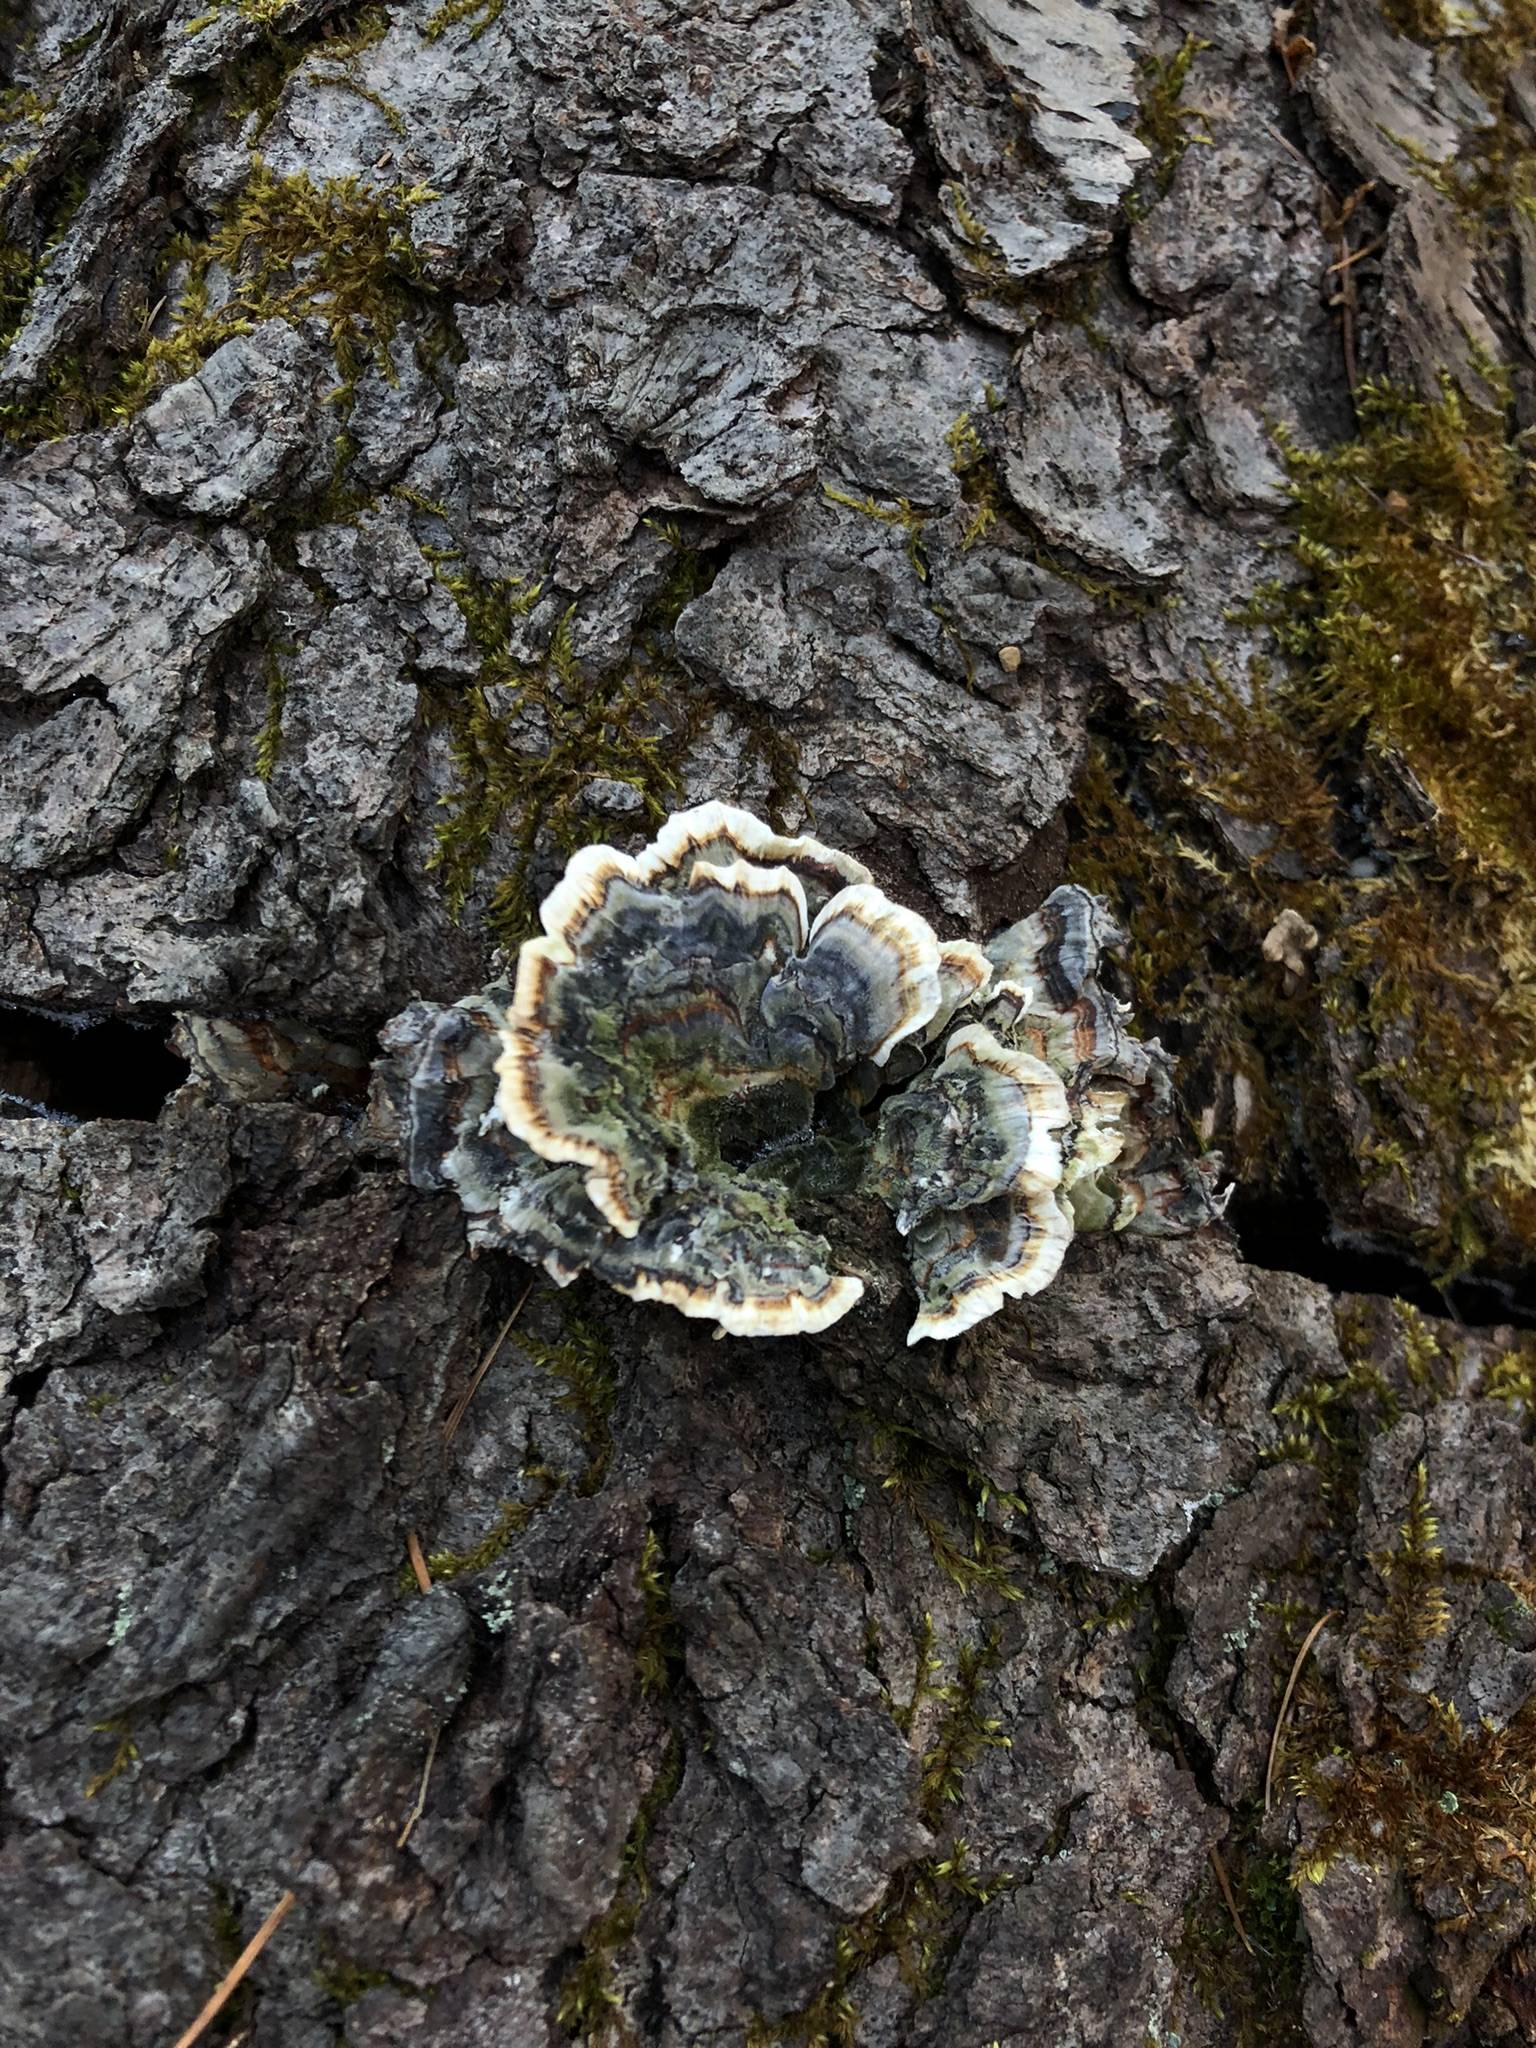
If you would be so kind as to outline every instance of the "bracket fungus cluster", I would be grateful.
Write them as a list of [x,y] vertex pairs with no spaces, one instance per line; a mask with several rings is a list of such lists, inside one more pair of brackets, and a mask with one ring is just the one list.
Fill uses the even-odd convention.
[[821,1237],[796,1220],[797,1202],[878,1193],[906,1241],[921,1308],[910,1338],[950,1336],[1054,1278],[1077,1229],[1184,1232],[1220,1213],[1214,1157],[1190,1162],[1178,1150],[1168,1058],[1129,1034],[1127,1008],[1098,985],[1101,953],[1119,940],[1100,899],[1069,885],[987,947],[939,941],[923,917],[884,896],[861,863],[808,837],[783,837],[741,809],[710,803],[674,816],[638,855],[596,845],[579,850],[541,909],[542,934],[521,946],[514,987],[494,986],[449,1008],[416,1003],[388,1028],[385,1041],[411,1181],[458,1194],[474,1243],[515,1251],[565,1284],[585,1270],[634,1299],[663,1301],[740,1336],[820,1331],[846,1313],[864,1292]]

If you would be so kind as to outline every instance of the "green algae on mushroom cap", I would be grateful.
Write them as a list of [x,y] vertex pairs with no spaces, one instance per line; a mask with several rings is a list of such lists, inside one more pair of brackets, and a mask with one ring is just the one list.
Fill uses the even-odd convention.
[[873,1182],[896,1216],[897,1228],[904,1236],[938,1210],[964,1208],[1005,1194],[1024,1173],[1037,1185],[1054,1188],[1061,1180],[1064,1162],[1061,1134],[1072,1121],[1065,1088],[1056,1074],[1034,1055],[1005,1047],[983,1026],[971,1023],[948,1039],[943,1059],[886,1104],[879,1120],[873,1156]]

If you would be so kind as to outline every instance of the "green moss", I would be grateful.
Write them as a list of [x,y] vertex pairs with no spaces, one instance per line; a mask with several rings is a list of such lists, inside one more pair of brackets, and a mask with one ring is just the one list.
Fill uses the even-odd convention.
[[[1130,971],[1153,1010],[1185,1019],[1184,1073],[1241,1176],[1262,1181],[1300,1134],[1331,1186],[1421,1185],[1444,1221],[1410,1246],[1441,1272],[1481,1259],[1490,1239],[1536,1245],[1536,939],[1531,903],[1536,867],[1536,710],[1527,652],[1536,636],[1536,532],[1527,441],[1448,386],[1430,400],[1374,386],[1361,389],[1359,438],[1327,452],[1282,443],[1295,503],[1297,581],[1258,593],[1246,616],[1272,630],[1283,666],[1257,664],[1241,684],[1214,671],[1191,679],[1101,744],[1077,791],[1075,876],[1113,897],[1131,931]],[[1356,1074],[1376,1114],[1372,1129],[1339,1156],[1324,1028],[1367,1047]],[[1288,910],[1321,934],[1307,974],[1293,987],[1260,957],[1265,933]],[[1239,1096],[1247,1116],[1226,1120]]]
[[892,1425],[876,1424],[873,1439],[874,1456],[886,1468],[881,1485],[913,1519],[925,1537],[936,1565],[962,1591],[988,1589],[1010,1601],[1022,1597],[1013,1572],[1018,1559],[1012,1545],[987,1521],[987,1508],[994,1502],[1006,1515],[1024,1517],[1028,1510],[1019,1496],[996,1489],[984,1476],[954,1460],[914,1432]]
[[1524,1406],[1527,1415],[1536,1416],[1536,1339],[1526,1338],[1510,1351],[1503,1353],[1487,1367],[1482,1377],[1479,1391],[1487,1398]]
[[980,1646],[962,1647],[953,1679],[934,1684],[936,1665],[928,1664],[914,1689],[914,1696],[939,1702],[944,1708],[933,1742],[921,1759],[921,1814],[927,1826],[940,1827],[945,1805],[960,1802],[968,1769],[985,1750],[1012,1747],[1000,1720],[983,1712],[981,1698],[985,1680],[1000,1660],[1000,1639],[996,1630],[989,1630]]
[[1421,1903],[1426,1893],[1437,1893],[1435,1917],[1444,1920],[1447,1889],[1467,1915],[1495,1908],[1513,1884],[1526,1889],[1536,1883],[1536,1709],[1528,1707],[1506,1726],[1464,1729],[1454,1708],[1434,1700],[1424,1725],[1412,1728],[1391,1714],[1384,1717],[1381,1737],[1369,1752],[1353,1754],[1343,1776],[1306,1763],[1297,1771],[1298,1786],[1319,1804],[1326,1820],[1297,1876],[1300,1883],[1319,1883],[1334,1859],[1345,1854],[1380,1868],[1389,1864],[1403,1871]]
[[928,516],[903,497],[897,498],[889,504],[883,504],[872,496],[856,496],[824,483],[822,492],[828,502],[848,508],[877,523],[895,528],[902,533],[908,561],[914,575],[920,583],[927,583],[929,571],[923,544],[923,530]]
[[969,251],[969,267],[1005,294],[1016,285],[1009,276],[1002,253],[985,223],[975,212],[963,183],[957,179],[941,184],[940,193],[948,202],[953,224]]
[[968,515],[959,540],[962,553],[989,535],[1005,512],[1006,500],[989,452],[968,411],[958,416],[945,437],[951,452],[951,469],[959,480]]
[[257,136],[271,118],[294,71],[312,54],[340,67],[333,73],[315,73],[317,81],[369,97],[346,69],[365,50],[377,44],[389,30],[390,16],[382,5],[368,4],[344,8],[320,21],[312,19],[285,36],[268,30],[247,50],[220,71],[211,88],[225,112],[245,123],[254,115]]
[[[282,748],[282,721],[288,686],[277,647],[269,645],[264,653],[263,668],[266,692],[266,717],[256,745],[256,773],[263,782],[269,781],[275,769]],[[293,652],[290,648],[281,651]]]
[[520,1347],[535,1365],[557,1378],[565,1386],[559,1404],[578,1420],[587,1459],[586,1467],[576,1482],[576,1490],[583,1495],[595,1494],[601,1486],[614,1450],[610,1424],[617,1391],[616,1372],[608,1342],[596,1325],[572,1310],[565,1313],[563,1334],[558,1340],[548,1341],[527,1333],[520,1334]]
[[129,1720],[120,1717],[93,1724],[93,1733],[115,1736],[116,1742],[112,1757],[105,1767],[90,1777],[84,1788],[85,1799],[94,1799],[126,1772],[139,1756]]
[[[1507,1725],[1463,1729],[1454,1708],[1419,1690],[1412,1679],[1427,1650],[1450,1626],[1449,1590],[1466,1581],[1483,1588],[1490,1627],[1508,1632],[1513,1615],[1530,1611],[1531,1582],[1520,1576],[1450,1565],[1444,1556],[1425,1466],[1412,1473],[1403,1520],[1392,1545],[1369,1560],[1383,1595],[1358,1632],[1359,1650],[1374,1672],[1381,1704],[1363,1747],[1339,1697],[1314,1658],[1303,1668],[1296,1686],[1276,1780],[1313,1801],[1322,1819],[1291,1881],[1317,1884],[1340,1855],[1402,1873],[1422,1906],[1433,1892],[1433,1918],[1445,1920],[1447,1887],[1468,1914],[1495,1906],[1506,1885],[1536,1881],[1536,1710],[1527,1708]],[[1352,1453],[1344,1431],[1331,1432],[1327,1457],[1334,1475],[1329,1517],[1340,1538],[1319,1597],[1314,1589],[1286,1618],[1296,1648],[1316,1617],[1316,1598],[1341,1608],[1347,1602],[1336,1572],[1346,1570],[1356,1521],[1359,1457],[1368,1436],[1388,1422],[1368,1389],[1355,1395],[1358,1440]],[[1438,1388],[1415,1386],[1412,1358],[1405,1354],[1404,1378],[1418,1408],[1443,1396]]]
[[[323,321],[338,364],[343,412],[370,356],[392,378],[389,345],[402,318],[425,307],[430,297],[407,229],[410,213],[432,195],[425,186],[375,190],[354,176],[315,181],[305,173],[279,177],[257,157],[245,188],[205,239],[178,237],[167,252],[171,274],[180,280],[168,331],[154,336],[99,389],[81,364],[57,365],[39,396],[0,407],[0,426],[12,439],[33,439],[131,417],[165,386],[193,374],[218,346],[269,318]],[[215,294],[215,277],[228,278],[228,295]]]
[[1302,2018],[1301,2000],[1308,1974],[1308,1956],[1287,1850],[1265,1849],[1259,1835],[1263,1814],[1259,1801],[1250,1801],[1233,1815],[1230,1832],[1220,1847],[1224,1866],[1248,1944],[1240,1936],[1212,1868],[1185,1910],[1182,1935],[1173,1952],[1182,1982],[1203,2007],[1224,2022],[1223,2038],[1235,2048],[1306,2048],[1308,2037]]
[[[233,1892],[225,1885],[217,1884],[212,1888],[210,1919],[216,1955],[225,1969],[231,1968],[247,1944],[241,1909]],[[255,2009],[257,1986],[246,1976],[222,2008],[221,2022],[229,2039],[238,2042],[241,2032],[249,2029]]]
[[968,1842],[958,1837],[941,1853],[906,1866],[895,1877],[878,1903],[866,1914],[838,1929],[830,1974],[814,2000],[802,2010],[773,2021],[759,2017],[748,2025],[745,2048],[858,2048],[860,2021],[858,1990],[860,1979],[877,1963],[893,1958],[903,1982],[921,1999],[932,1996],[939,1987],[976,1909],[1016,1888],[1020,1878],[1010,1871],[979,1873],[971,1867]]
[[1205,116],[1201,110],[1186,103],[1183,96],[1192,62],[1211,44],[1190,33],[1175,52],[1147,57],[1140,67],[1140,101],[1135,133],[1152,154],[1152,181],[1158,194],[1166,193],[1183,155],[1192,144],[1210,144],[1212,139],[1202,126]]
[[466,22],[470,24],[470,40],[476,40],[502,16],[506,0],[447,0],[447,4],[440,7],[429,17],[425,31],[429,40],[436,40],[452,27]]
[[555,625],[543,655],[527,663],[511,653],[512,628],[532,610],[542,586],[516,578],[489,583],[442,560],[438,574],[458,603],[480,658],[479,676],[468,689],[430,699],[429,711],[447,727],[458,785],[443,801],[434,857],[453,915],[462,915],[498,832],[507,824],[513,843],[512,867],[492,891],[486,914],[487,929],[500,944],[512,949],[535,927],[532,861],[546,845],[564,856],[601,833],[604,826],[583,807],[591,779],[605,777],[635,790],[647,825],[660,823],[679,787],[675,765],[699,709],[690,701],[691,683],[671,652],[670,634],[682,607],[707,586],[711,572],[698,554],[678,543],[672,568],[625,658],[604,672],[588,676],[574,657],[570,610]]
[[1536,219],[1536,143],[1511,98],[1511,85],[1536,43],[1536,0],[1492,0],[1472,11],[1446,5],[1444,0],[1382,0],[1383,15],[1396,32],[1437,52],[1441,69],[1457,73],[1490,109],[1490,119],[1467,123],[1449,160],[1433,159],[1406,137],[1392,138],[1424,181],[1455,204],[1470,235],[1484,244],[1507,225],[1511,212]]
[[1430,1642],[1447,1632],[1452,1614],[1443,1589],[1445,1576],[1444,1553],[1438,1542],[1438,1522],[1429,1505],[1426,1467],[1421,1461],[1414,1470],[1407,1515],[1395,1550],[1371,1555],[1370,1562],[1388,1591],[1386,1605],[1371,1617],[1364,1631],[1371,1658],[1389,1679],[1401,1681],[1415,1666]]
[[643,1623],[635,1657],[643,1691],[665,1692],[673,1689],[683,1669],[682,1633],[673,1611],[670,1582],[665,1569],[665,1556],[660,1539],[653,1526],[647,1528],[636,1572],[636,1585],[642,1601]]
[[645,1856],[657,1818],[674,1797],[682,1779],[685,1756],[681,1739],[674,1731],[669,1738],[655,1781],[641,1799],[622,1850],[617,1891],[606,1911],[582,1936],[580,1957],[561,1981],[556,2022],[589,2048],[635,2048],[636,2037],[626,2021],[612,1971],[615,1956],[632,1941],[641,1906],[650,1893]]
[[[427,1569],[434,1582],[449,1582],[487,1569],[496,1562],[560,1488],[562,1477],[547,1465],[524,1465],[521,1476],[535,1482],[536,1490],[531,1499],[501,1501],[492,1524],[474,1544],[462,1551],[441,1548],[426,1554]],[[408,1566],[400,1577],[403,1591],[415,1587],[415,1578]]]
[[342,1955],[322,1937],[320,1962],[311,1974],[312,1980],[321,1991],[343,2010],[357,2003],[367,1992],[377,1989],[390,1989],[419,2000],[431,1994],[386,1970],[370,1968]]

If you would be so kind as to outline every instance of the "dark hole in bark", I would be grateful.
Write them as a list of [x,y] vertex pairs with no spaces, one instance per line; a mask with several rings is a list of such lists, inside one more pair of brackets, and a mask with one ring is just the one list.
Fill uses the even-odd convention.
[[153,1121],[168,1096],[189,1076],[189,1065],[168,1049],[164,1022],[148,1023],[130,1019],[24,1009],[0,1005],[0,1118],[44,1116],[72,1123],[104,1118]]
[[1311,1184],[1292,1184],[1282,1191],[1236,1189],[1226,1216],[1247,1262],[1263,1269],[1301,1274],[1336,1291],[1394,1296],[1433,1316],[1452,1319],[1469,1326],[1517,1325],[1536,1328],[1536,1274],[1527,1271],[1504,1275],[1472,1273],[1439,1285],[1422,1267],[1391,1249],[1347,1238],[1336,1231],[1323,1200]]

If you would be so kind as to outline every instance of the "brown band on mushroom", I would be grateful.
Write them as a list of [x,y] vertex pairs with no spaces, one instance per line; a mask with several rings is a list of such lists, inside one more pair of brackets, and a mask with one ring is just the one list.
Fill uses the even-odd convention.
[[1025,1174],[1037,1185],[1053,1187],[1063,1178],[1063,1132],[1072,1120],[1066,1091],[1056,1073],[1032,1055],[1005,1047],[984,1027],[972,1024],[957,1031],[949,1038],[943,1059],[886,1103],[878,1125],[872,1163],[873,1184],[891,1209],[903,1236],[939,1209],[960,1209],[996,1198]]
[[1073,1235],[1073,1225],[1052,1190],[1024,1178],[1014,1189],[986,1203],[935,1213],[914,1231],[909,1244],[921,1311],[909,1330],[908,1343],[955,1336],[994,1313],[1007,1300],[1038,1293],[1056,1277]]
[[924,1042],[931,1043],[939,1037],[960,1010],[983,995],[991,979],[992,966],[982,948],[970,941],[941,942],[939,958],[940,1005],[923,1031]]

